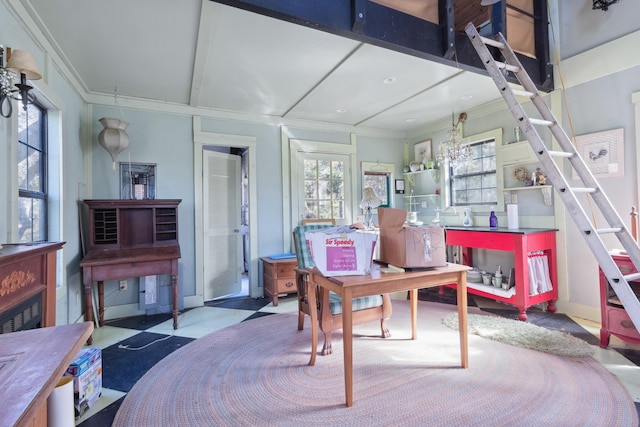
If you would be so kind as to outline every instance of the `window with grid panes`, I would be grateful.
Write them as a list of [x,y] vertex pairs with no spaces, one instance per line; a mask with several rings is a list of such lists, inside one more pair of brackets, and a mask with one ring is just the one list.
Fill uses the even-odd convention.
[[47,200],[46,177],[46,149],[47,145],[46,124],[46,110],[38,104],[28,104],[26,111],[20,106],[18,116],[18,202],[18,238],[21,243],[43,241],[47,240]]
[[449,169],[450,178],[449,183],[450,187],[451,203],[452,206],[487,205],[497,205],[496,149],[495,139],[494,138],[476,142],[471,144],[472,155],[470,160],[460,165],[454,166]]
[[345,162],[340,160],[306,158],[304,161],[304,210],[303,217],[306,219],[316,218],[321,219],[344,219],[346,215],[345,206]]

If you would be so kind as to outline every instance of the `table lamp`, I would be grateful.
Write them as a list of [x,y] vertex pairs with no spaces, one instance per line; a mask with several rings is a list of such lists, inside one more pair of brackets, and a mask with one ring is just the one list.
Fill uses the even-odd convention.
[[373,228],[372,219],[372,209],[376,208],[382,204],[382,200],[376,195],[374,189],[368,186],[363,189],[363,197],[360,203],[359,207],[364,210],[365,218],[365,225],[367,229]]

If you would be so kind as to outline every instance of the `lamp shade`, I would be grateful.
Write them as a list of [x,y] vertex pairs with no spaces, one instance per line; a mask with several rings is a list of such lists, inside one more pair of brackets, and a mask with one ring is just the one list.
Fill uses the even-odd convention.
[[23,74],[30,80],[38,80],[42,78],[35,61],[32,55],[28,52],[21,50],[13,50],[6,66],[7,69],[18,75]]
[[125,130],[129,123],[115,118],[102,118],[98,120],[105,127],[98,136],[98,140],[100,144],[111,156],[113,164],[113,168],[115,169],[115,162],[118,154],[128,147],[129,143],[129,137]]
[[376,196],[374,189],[368,186],[363,189],[363,196],[362,200],[359,205],[361,209],[367,209],[376,208],[382,204],[382,200]]

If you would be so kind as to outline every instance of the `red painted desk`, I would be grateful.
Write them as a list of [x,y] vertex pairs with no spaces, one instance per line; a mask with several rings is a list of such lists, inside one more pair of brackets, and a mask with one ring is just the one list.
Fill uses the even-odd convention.
[[[472,266],[472,249],[477,248],[510,252],[514,253],[515,285],[516,291],[514,295],[506,297],[483,291],[482,286],[474,287],[467,286],[468,292],[477,295],[504,302],[516,306],[519,310],[519,320],[527,321],[526,310],[533,305],[548,302],[547,310],[553,314],[556,310],[555,302],[558,298],[557,281],[556,240],[555,236],[557,230],[553,229],[522,228],[517,230],[510,230],[504,227],[494,231],[487,227],[447,227],[446,234],[446,243],[450,246],[459,246],[463,248],[462,258],[463,264]],[[553,287],[552,291],[533,295],[529,295],[529,284],[528,253],[542,250],[546,254],[548,259],[550,276]]]

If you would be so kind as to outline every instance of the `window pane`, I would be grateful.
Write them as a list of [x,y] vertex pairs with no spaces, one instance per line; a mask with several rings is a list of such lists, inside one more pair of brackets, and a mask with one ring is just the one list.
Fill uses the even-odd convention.
[[321,179],[330,179],[331,177],[331,162],[329,161],[324,161],[320,160],[322,161],[318,161],[318,178]]
[[489,140],[472,144],[471,148],[472,152],[472,159],[463,164],[450,168],[450,186],[452,197],[452,205],[497,204],[495,140]]
[[304,218],[310,219],[313,218],[319,218],[318,213],[318,207],[315,201],[305,201],[305,209]]
[[332,210],[332,205],[331,201],[321,201],[319,204],[319,217],[317,218],[331,218]]
[[29,147],[28,151],[29,155],[27,161],[28,166],[27,171],[27,190],[32,191],[39,192],[43,191],[42,187],[41,172],[41,153]]
[[496,176],[495,174],[488,174],[482,176],[482,187],[486,188],[489,187],[497,187]]
[[333,184],[333,198],[336,199],[344,200],[345,195],[344,192],[344,181],[334,181]]
[[46,239],[46,222],[45,224],[46,216],[46,207],[45,200],[39,199],[33,199],[33,213],[32,218],[33,230],[33,234],[32,241],[42,241]]
[[46,234],[45,201],[41,199],[37,199],[20,197],[19,200],[18,236],[19,242],[24,243],[35,241],[40,241],[45,240]]
[[318,182],[318,199],[323,200],[321,199],[326,199],[331,197],[331,190],[330,188],[331,182],[326,180],[321,180],[319,181]]
[[333,204],[333,216],[336,220],[340,219],[344,219],[345,217],[344,201],[342,200],[338,200],[340,201],[335,201]]
[[492,202],[493,202],[494,205],[497,198],[497,189],[495,188],[491,188],[487,189],[484,189],[482,195],[482,202],[488,204]]
[[22,144],[18,144],[18,189],[27,189],[27,166],[28,168],[27,159],[27,154],[28,150],[26,145]]
[[332,177],[333,179],[344,180],[344,162],[340,161],[333,161],[332,164]]
[[18,238],[20,242],[43,241],[47,238],[47,218],[46,167],[46,134],[45,130],[46,124],[46,110],[37,104],[29,104],[26,113],[23,108],[18,108],[18,124],[19,124],[17,145],[18,153],[17,175],[19,200],[18,205]]
[[304,160],[304,178],[307,179],[316,179],[317,175],[317,162],[314,160]]

